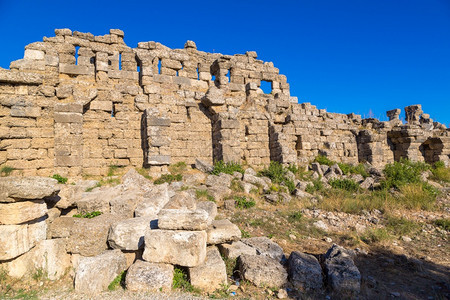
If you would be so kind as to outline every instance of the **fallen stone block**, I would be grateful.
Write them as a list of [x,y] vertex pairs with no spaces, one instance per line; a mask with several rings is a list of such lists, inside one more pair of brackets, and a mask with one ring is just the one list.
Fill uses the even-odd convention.
[[250,255],[257,255],[257,253],[256,249],[245,244],[240,241],[235,241],[230,244],[226,243],[218,245],[220,252],[225,258],[234,259],[238,257],[243,254]]
[[241,279],[250,281],[252,283],[257,286],[272,287],[281,287],[287,283],[288,274],[281,264],[275,260],[271,258],[266,256],[256,255],[249,255],[243,254],[238,257],[237,262],[237,267],[240,273]]
[[131,265],[127,272],[125,282],[127,290],[137,292],[137,291],[141,292],[166,290],[170,290],[172,286],[173,278],[174,267],[169,264],[156,263],[152,263],[141,260],[137,260],[133,265]]
[[210,164],[202,160],[198,159],[196,159],[195,162],[195,168],[205,173],[209,173],[213,171],[213,166]]
[[202,202],[198,202],[196,206],[198,210],[203,210],[207,212],[208,214],[208,218],[207,222],[208,226],[210,225],[217,215],[217,204],[211,201],[200,201]]
[[297,252],[296,251],[291,253],[288,260],[288,268],[289,280],[293,286],[301,291],[318,290],[323,289],[323,283],[322,270],[318,260],[314,256],[303,253]]
[[44,200],[38,200],[34,201],[25,201],[10,203],[0,203],[0,224],[19,224],[41,218],[47,214],[47,206]]
[[266,256],[276,260],[277,261],[281,261],[284,257],[284,253],[281,247],[277,244],[268,238],[266,237],[255,237],[251,238],[243,239],[242,242],[247,245],[256,249],[258,255]]
[[196,200],[190,193],[182,191],[183,192],[179,192],[170,198],[169,202],[164,206],[164,209],[182,209],[195,210],[196,208]]
[[45,177],[17,177],[11,176],[9,177],[0,177],[0,202],[13,202],[25,200],[34,200],[41,199],[52,196],[59,192],[60,188],[56,179]]
[[197,267],[189,268],[189,274],[190,282],[193,286],[201,289],[208,292],[212,292],[217,289],[221,288],[222,285],[227,284],[227,278],[226,267],[224,262],[220,255],[219,250],[215,247],[208,247],[205,262]]
[[143,259],[149,262],[164,263],[189,267],[194,267],[203,263],[206,256],[206,231],[181,231],[159,230],[148,230],[145,236],[145,247],[143,255]]
[[117,250],[108,250],[99,255],[92,257],[84,257],[80,259],[76,272],[74,281],[75,285],[75,291],[79,293],[90,294],[92,295],[106,290],[108,286],[126,267],[126,258],[120,250],[116,249]]
[[110,247],[114,249],[129,250],[136,250],[140,249],[144,247],[144,238],[146,231],[150,229],[152,221],[158,220],[156,215],[153,217],[141,217],[128,219],[124,220],[114,223],[110,226],[108,237],[108,243]]
[[229,220],[226,219],[222,220],[216,220],[212,221],[211,225],[207,230],[207,244],[220,244],[235,241],[241,238],[242,234],[238,226],[232,223]]
[[166,183],[154,187],[151,191],[145,192],[143,196],[143,200],[136,206],[135,212],[135,216],[137,217],[152,216],[159,213],[160,210],[169,202],[170,198],[168,188],[168,184]]
[[177,230],[191,230],[196,231],[205,230],[208,225],[208,214],[205,210],[200,210],[174,209],[164,209],[159,212],[158,217],[158,226],[160,229]]
[[327,252],[325,255],[325,273],[327,277],[327,281],[331,289],[335,292],[341,294],[347,294],[354,295],[359,294],[360,291],[361,275],[352,258],[344,248],[334,244]]

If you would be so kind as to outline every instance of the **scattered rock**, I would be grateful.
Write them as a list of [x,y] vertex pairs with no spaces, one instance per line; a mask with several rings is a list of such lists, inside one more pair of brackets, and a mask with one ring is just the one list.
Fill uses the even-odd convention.
[[212,221],[211,225],[207,230],[207,244],[220,244],[228,242],[235,241],[240,239],[242,234],[239,228],[228,220],[224,219],[225,220],[216,220]]
[[328,231],[328,226],[321,220],[315,222],[314,221],[313,226],[324,231]]
[[198,159],[196,159],[195,162],[195,168],[203,172],[204,173],[211,173],[213,170],[214,169],[212,165],[202,160]]
[[289,280],[293,286],[301,291],[318,290],[322,289],[323,285],[322,270],[318,260],[314,256],[303,253],[297,252],[296,251],[291,253],[288,260],[288,268]]
[[247,280],[257,286],[277,287],[281,287],[287,283],[287,279],[288,275],[286,271],[280,263],[273,259],[269,257],[260,255],[249,255],[243,254],[238,257],[237,262],[237,268],[239,272],[241,279]]
[[152,263],[141,260],[137,260],[133,265],[131,265],[127,272],[125,282],[127,290],[134,291],[154,291],[162,289],[165,290],[170,290],[172,286],[174,268],[171,264]]
[[255,237],[251,238],[243,239],[242,242],[247,245],[251,247],[256,249],[258,255],[266,256],[276,260],[277,261],[282,261],[284,258],[284,253],[281,247],[277,244],[271,240],[266,237]]
[[257,255],[257,251],[256,249],[252,247],[247,245],[240,241],[235,241],[230,244],[226,243],[225,243],[218,245],[220,252],[225,258],[234,259],[243,254],[252,255]]

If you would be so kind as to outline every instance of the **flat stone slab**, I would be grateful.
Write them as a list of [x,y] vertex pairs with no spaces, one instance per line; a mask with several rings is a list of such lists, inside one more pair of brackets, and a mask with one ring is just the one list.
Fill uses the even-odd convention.
[[33,176],[31,177],[19,177],[11,176],[9,177],[0,177],[0,202],[14,202],[26,200],[34,200],[41,199],[55,195],[60,190],[60,186],[55,178]]
[[190,281],[193,286],[201,289],[205,291],[210,292],[214,291],[217,289],[221,288],[222,285],[227,284],[227,278],[226,267],[224,262],[217,248],[215,247],[208,247],[205,262],[197,267],[189,268],[189,275]]
[[0,203],[0,224],[10,224],[8,225],[18,224],[30,221],[41,218],[47,214],[47,206],[44,200],[37,200],[35,201],[25,201],[10,203]]
[[230,244],[226,243],[218,245],[221,254],[225,257],[230,259],[234,259],[238,257],[243,254],[252,255],[257,255],[257,253],[256,249],[245,244],[240,241],[235,241]]
[[116,249],[117,250],[108,250],[97,256],[93,257],[84,257],[80,259],[75,275],[75,291],[81,293],[94,295],[106,290],[109,285],[120,273],[126,269],[126,259],[124,255],[120,250]]
[[197,231],[206,229],[208,225],[208,213],[203,210],[172,209],[164,209],[159,212],[158,217],[158,226],[160,229],[179,230],[190,230]]
[[158,217],[156,215],[153,217],[141,217],[128,219],[117,222],[112,224],[109,230],[108,237],[108,243],[110,247],[114,249],[129,250],[136,250],[140,249],[144,247],[144,237],[147,230],[151,229],[152,221],[156,221]]
[[172,286],[174,269],[173,265],[167,264],[156,263],[152,263],[141,260],[137,260],[133,265],[131,265],[127,272],[126,279],[125,278],[126,289],[130,291],[144,291],[142,292],[151,291],[170,290]]
[[257,286],[272,287],[282,287],[287,283],[288,275],[286,271],[280,263],[270,257],[258,255],[249,255],[243,254],[238,257],[237,262],[237,267],[240,273],[241,279],[247,280]]
[[222,220],[216,220],[212,221],[211,225],[207,230],[207,244],[220,244],[224,243],[238,240],[241,238],[242,234],[238,226],[232,223],[229,220],[226,219]]
[[281,247],[277,244],[268,238],[266,237],[255,237],[251,238],[243,239],[242,242],[247,245],[256,249],[258,255],[261,255],[269,257],[278,261],[282,260],[284,256],[284,253]]
[[160,263],[165,263],[189,267],[194,267],[204,263],[206,256],[206,240],[207,236],[205,231],[182,231],[160,230],[148,230],[145,236],[145,247],[143,255],[143,259],[149,262]]

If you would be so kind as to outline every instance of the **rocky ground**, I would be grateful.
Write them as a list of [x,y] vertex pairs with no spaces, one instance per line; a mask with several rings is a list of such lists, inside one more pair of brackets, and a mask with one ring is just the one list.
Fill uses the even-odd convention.
[[[173,198],[176,194],[190,195],[198,201],[214,201],[218,207],[217,220],[228,219],[240,228],[242,241],[254,237],[266,237],[281,247],[285,257],[279,259],[283,263],[272,268],[284,267],[289,273],[289,281],[280,285],[258,284],[254,277],[243,278],[244,269],[235,266],[245,264],[244,257],[237,260],[221,251],[227,269],[228,283],[214,292],[206,292],[188,285],[169,291],[149,293],[125,290],[119,285],[112,291],[98,293],[88,299],[187,299],[210,298],[267,299],[274,298],[310,299],[341,299],[345,298],[372,299],[398,298],[403,299],[445,299],[450,297],[450,264],[449,224],[450,192],[449,183],[432,177],[430,173],[422,172],[422,180],[439,191],[438,195],[424,205],[429,199],[424,196],[411,205],[402,201],[413,194],[408,195],[404,188],[387,190],[385,198],[379,195],[379,185],[385,178],[380,170],[372,170],[367,166],[368,176],[346,175],[335,165],[312,164],[309,172],[294,172],[285,170],[283,177],[294,183],[294,188],[289,189],[289,182],[263,175],[248,168],[242,173],[236,172],[209,174],[216,171],[206,164],[198,163],[195,170],[180,164],[169,169],[170,174],[159,180],[169,182],[174,207],[189,206],[188,197]],[[0,299],[86,299],[86,295],[75,292],[73,282],[75,274],[71,271],[57,281],[50,281],[41,274],[35,274],[29,279],[13,279],[3,275],[0,279],[2,287],[0,291]],[[103,201],[92,201],[92,195],[101,194],[105,195],[118,184],[126,170],[115,169],[109,176],[96,183],[91,182],[81,199],[64,198],[65,204],[60,204],[59,211],[67,217],[82,212],[102,210]],[[358,287],[353,286],[354,281],[335,283],[337,279],[329,276],[330,259],[338,259],[337,265],[344,265],[345,269],[338,274],[350,274],[354,267],[359,274]],[[306,282],[296,281],[291,264],[295,257],[294,252],[304,258],[303,264],[310,259],[317,261],[316,265],[303,266],[301,270],[308,269],[303,275],[314,274],[314,267],[319,272]],[[331,186],[336,179],[350,179],[359,185],[358,190],[342,192]],[[356,202],[349,206],[349,199],[370,199],[370,203]],[[147,170],[138,170],[147,177],[153,175],[152,181],[159,178],[159,174],[149,174]],[[342,249],[344,255],[332,256],[335,249]],[[317,278],[318,274],[324,278],[316,283],[317,288],[311,288]],[[323,189],[312,189],[319,181],[324,185]],[[252,270],[251,265],[259,262],[248,260],[246,268]],[[275,281],[278,273],[274,271],[269,276]],[[335,244],[344,248],[333,248]]]

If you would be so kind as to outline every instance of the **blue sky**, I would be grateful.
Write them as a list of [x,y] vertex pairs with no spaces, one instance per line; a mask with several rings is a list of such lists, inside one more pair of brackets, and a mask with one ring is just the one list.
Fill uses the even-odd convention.
[[108,33],[110,28],[118,28],[125,31],[125,43],[134,48],[139,41],[157,41],[172,48],[182,48],[186,40],[194,40],[199,50],[232,54],[256,50],[260,59],[273,62],[287,78],[291,86],[291,95],[299,97],[299,102],[308,102],[332,112],[348,113],[354,112],[366,117],[372,115],[385,121],[385,111],[402,107],[413,104],[422,104],[424,111],[430,114],[432,119],[450,125],[450,0],[367,0],[233,1],[69,1],[42,1],[0,0],[0,66],[8,69],[10,61],[22,58],[25,44],[42,40],[42,36],[54,36],[54,28],[64,28],[101,35]]

